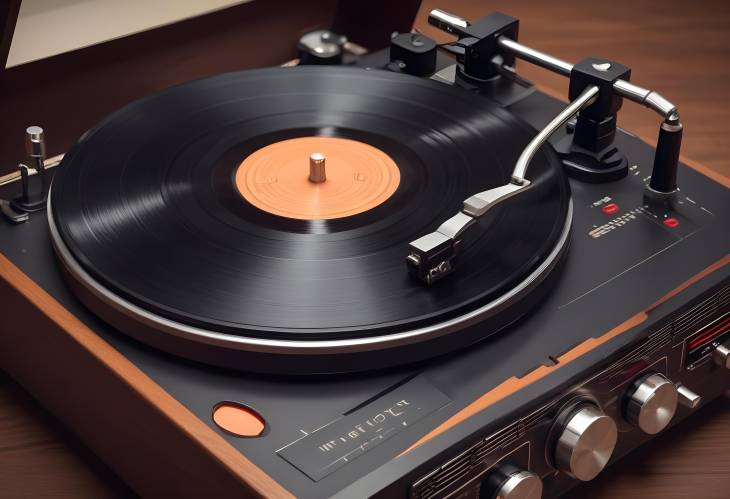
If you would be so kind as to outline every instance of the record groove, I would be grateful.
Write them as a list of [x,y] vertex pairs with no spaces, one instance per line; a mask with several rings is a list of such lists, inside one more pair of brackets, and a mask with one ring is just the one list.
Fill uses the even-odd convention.
[[[507,183],[514,162],[535,131],[486,99],[438,83],[386,72],[336,67],[255,70],[228,74],[175,87],[126,106],[86,134],[64,159],[53,182],[50,210],[61,240],[85,272],[114,294],[156,315],[190,326],[241,337],[301,341],[354,339],[402,332],[451,320],[503,295],[535,271],[556,246],[564,232],[569,203],[568,185],[553,151],[545,148],[537,155],[530,170],[531,188],[517,201],[500,208],[480,222],[462,248],[455,273],[430,288],[408,276],[404,261],[409,242],[432,230],[460,209],[462,201],[476,192]],[[252,206],[237,191],[234,180],[236,169],[248,155],[269,144],[286,139],[321,135],[357,140],[376,147],[393,159],[401,172],[397,191],[380,205],[357,215],[326,220],[305,220],[281,217]]]

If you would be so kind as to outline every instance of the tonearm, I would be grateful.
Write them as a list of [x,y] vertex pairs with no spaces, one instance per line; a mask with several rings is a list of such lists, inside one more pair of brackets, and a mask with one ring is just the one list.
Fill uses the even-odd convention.
[[621,64],[603,59],[587,58],[574,65],[517,42],[518,20],[500,13],[493,13],[474,23],[436,8],[429,15],[429,23],[459,38],[454,44],[461,48],[457,73],[461,78],[476,84],[513,70],[514,60],[518,58],[569,78],[569,104],[538,133],[522,152],[515,165],[508,183],[473,195],[465,200],[461,211],[440,225],[436,231],[411,241],[406,261],[409,272],[427,284],[431,284],[451,273],[454,268],[453,259],[465,231],[495,207],[529,189],[527,174],[531,160],[553,134],[577,116],[571,142],[563,152],[563,163],[572,175],[590,181],[610,181],[623,177],[627,172],[626,160],[613,144],[616,130],[616,116],[624,98],[648,107],[662,116],[651,179],[645,190],[649,197],[662,199],[671,198],[677,191],[677,172],[683,128],[677,107],[658,93],[629,82],[630,69]]

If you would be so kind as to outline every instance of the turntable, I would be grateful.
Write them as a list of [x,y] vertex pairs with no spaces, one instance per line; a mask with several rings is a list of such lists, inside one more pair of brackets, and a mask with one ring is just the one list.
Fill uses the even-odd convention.
[[[299,64],[221,74],[172,87],[126,105],[86,131],[59,161],[46,161],[43,129],[31,126],[25,133],[30,163],[2,187],[2,299],[15,313],[2,320],[3,366],[36,393],[143,495],[226,496],[247,492],[272,497],[553,497],[598,475],[604,467],[730,388],[729,198],[726,179],[714,180],[679,161],[683,126],[677,107],[656,91],[631,83],[631,69],[617,62],[592,57],[573,65],[518,42],[518,19],[496,12],[472,23],[453,14],[434,9],[428,22],[454,35],[456,41],[441,46],[418,32],[395,35],[388,50],[362,54],[334,32],[320,31],[301,37]],[[617,126],[617,114],[626,100],[659,114],[659,139],[654,149]],[[518,58],[569,78],[568,105],[541,93],[514,71]],[[43,358],[47,369],[31,370],[33,358]],[[88,426],[89,418],[106,422],[105,428]]]

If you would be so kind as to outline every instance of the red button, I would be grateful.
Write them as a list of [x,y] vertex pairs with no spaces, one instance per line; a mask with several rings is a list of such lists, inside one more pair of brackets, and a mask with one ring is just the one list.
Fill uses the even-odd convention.
[[619,207],[617,204],[613,203],[609,203],[602,207],[603,214],[604,213],[608,215],[612,215],[618,212],[619,211]]
[[664,219],[663,224],[668,227],[670,228],[674,228],[678,226],[680,222],[675,218],[672,217]]

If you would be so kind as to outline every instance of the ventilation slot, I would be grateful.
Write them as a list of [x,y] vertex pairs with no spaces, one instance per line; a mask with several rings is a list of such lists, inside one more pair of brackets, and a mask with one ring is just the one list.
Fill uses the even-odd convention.
[[707,323],[711,317],[717,315],[721,307],[722,296],[727,287],[719,292],[704,300],[700,303],[678,317],[673,321],[673,332],[675,336],[685,336],[694,332],[700,327]]

